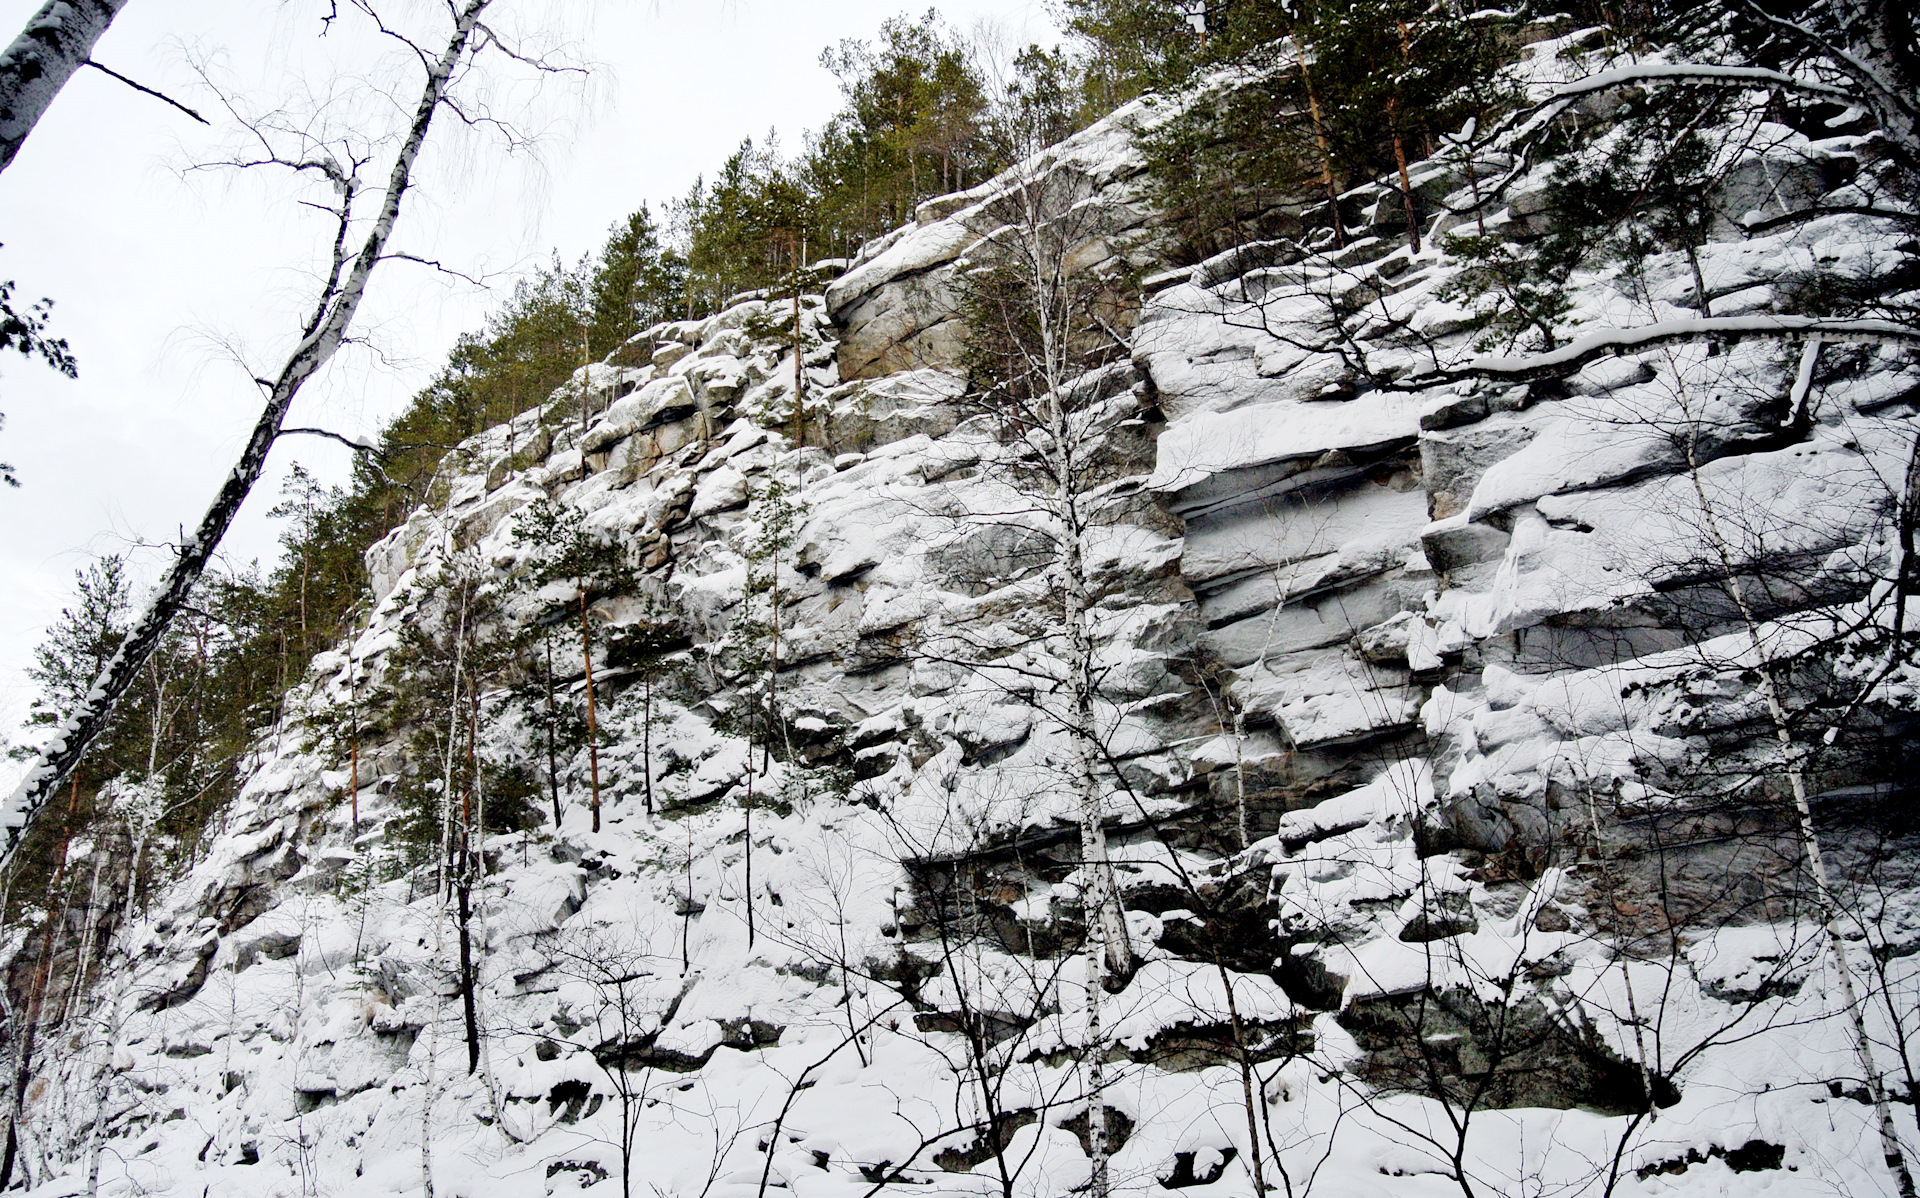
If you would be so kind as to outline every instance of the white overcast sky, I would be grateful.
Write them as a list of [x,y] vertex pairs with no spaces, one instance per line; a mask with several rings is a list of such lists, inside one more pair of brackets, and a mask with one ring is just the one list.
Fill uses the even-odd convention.
[[[196,524],[256,418],[261,398],[234,355],[269,373],[304,302],[319,227],[270,187],[181,171],[233,144],[231,123],[205,128],[95,71],[71,80],[0,181],[0,278],[17,281],[16,300],[53,297],[56,333],[70,338],[81,376],[70,382],[12,355],[0,363],[0,459],[17,467],[24,489],[0,491],[0,738],[14,735],[32,694],[22,672],[45,628],[69,598],[73,571],[95,555],[176,538],[178,528]],[[719,164],[741,138],[777,128],[789,149],[837,107],[837,82],[816,64],[821,49],[845,37],[870,37],[886,17],[926,8],[924,0],[514,0],[515,9],[551,16],[599,67],[585,102],[553,96],[537,168],[502,161],[480,145],[443,148],[401,222],[396,245],[505,279],[557,250],[569,260],[598,247],[609,225],[646,200],[658,205]],[[294,79],[328,72],[316,49],[321,0],[131,0],[94,53],[100,62],[217,116],[189,63],[206,60],[254,94],[291,96]],[[290,424],[372,432],[429,377],[460,331],[476,326],[497,296],[389,264],[361,312],[381,351],[338,361],[296,406]],[[225,548],[238,560],[272,557],[277,529],[264,515],[290,462],[344,479],[347,450],[304,437],[284,442]],[[963,29],[987,19],[1022,40],[1054,40],[1042,0],[946,0],[941,13]],[[325,50],[334,66],[371,72],[365,44],[336,36]],[[0,0],[0,38],[12,38],[43,0]]]

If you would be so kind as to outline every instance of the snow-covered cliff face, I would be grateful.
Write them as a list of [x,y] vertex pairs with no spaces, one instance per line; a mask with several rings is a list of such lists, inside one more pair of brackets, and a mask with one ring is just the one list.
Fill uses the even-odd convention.
[[[364,631],[320,660],[204,859],[119,938],[95,998],[30,1089],[27,1158],[39,1194],[76,1193],[95,1161],[105,1193],[202,1194],[536,1194],[1065,1194],[1087,1178],[1079,856],[1065,732],[1051,716],[1050,566],[989,422],[963,418],[940,277],[972,242],[991,189],[935,202],[803,309],[808,414],[795,437],[787,302],[746,300],[711,319],[652,330],[650,364],[587,371],[597,413],[583,433],[566,394],[452,454],[433,501],[368,555],[374,586]],[[1424,369],[1403,331],[1460,351],[1464,313],[1438,297],[1449,261],[1393,240],[1396,197],[1377,191],[1378,220],[1335,262],[1248,251],[1154,280],[1126,363],[1101,378],[1117,516],[1090,536],[1109,827],[1139,970],[1103,1002],[1118,1189],[1250,1194],[1249,1156],[1294,1193],[1727,1192],[1731,1171],[1761,1170],[1771,1193],[1878,1192],[1882,1179],[1830,964],[1810,923],[1759,672],[1855,608],[1858,566],[1892,552],[1892,499],[1906,476],[1919,371],[1895,351],[1829,348],[1803,412],[1789,411],[1797,358],[1762,342],[1674,348],[1590,364],[1557,389],[1462,384],[1414,393],[1359,389],[1339,359],[1305,351],[1329,313],[1378,312],[1359,341],[1377,375]],[[590,617],[609,632],[666,616],[694,643],[664,681],[600,660],[602,827],[591,830],[585,752],[561,761],[562,826],[489,839],[471,921],[477,1058],[470,1057],[454,908],[429,869],[399,874],[386,828],[410,746],[396,727],[361,744],[356,826],[343,744],[320,741],[320,719],[392,684],[406,627],[446,628],[457,570],[497,596],[503,635],[569,596],[530,587],[514,516],[539,497],[583,511],[640,573]],[[1897,706],[1902,678],[1846,656],[1793,683],[1876,698],[1835,716],[1837,749],[1815,781],[1840,865],[1864,869],[1875,834],[1872,711]],[[1701,254],[1717,315],[1765,311],[1798,264],[1864,262],[1880,232],[1844,215],[1775,236],[1714,241]],[[1858,902],[1891,950],[1857,954],[1886,1068],[1898,1073],[1897,1024],[1911,1020],[1915,904],[1909,878],[1884,871]],[[1151,254],[1124,110],[1029,169],[1079,171],[1112,217],[1087,257]],[[1735,214],[1818,183],[1853,147],[1774,130],[1755,140]],[[1693,286],[1677,259],[1638,297],[1604,274],[1576,277],[1577,316],[1660,320]],[[479,755],[545,765],[511,668],[483,694]],[[775,644],[779,752],[743,735]],[[750,571],[777,581],[778,641],[743,620]],[[764,556],[779,497],[795,505],[789,548]],[[1533,193],[1524,180],[1489,228],[1524,225]],[[1430,195],[1467,185],[1437,164],[1415,176]],[[1745,578],[1751,622],[1720,581]]]

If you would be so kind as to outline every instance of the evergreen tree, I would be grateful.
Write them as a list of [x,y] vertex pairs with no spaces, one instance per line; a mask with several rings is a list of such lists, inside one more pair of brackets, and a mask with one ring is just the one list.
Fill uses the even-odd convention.
[[[849,182],[858,179],[863,212],[885,216],[885,228],[906,220],[922,199],[978,183],[998,168],[988,144],[980,135],[989,104],[985,82],[967,43],[930,10],[918,22],[900,16],[884,22],[875,43],[849,39],[822,53],[821,63],[840,79],[846,106],[835,119],[847,133],[834,177]],[[831,206],[853,197],[828,193],[825,198]]]
[[1302,7],[1306,18],[1290,29],[1314,87],[1315,126],[1324,128],[1336,172],[1374,174],[1389,167],[1398,175],[1410,249],[1419,253],[1422,212],[1410,185],[1409,161],[1431,155],[1437,136],[1487,114],[1507,98],[1494,80],[1506,56],[1497,15],[1484,16],[1445,0],[1324,0]]
[[1411,185],[1409,164],[1431,153],[1438,137],[1470,121],[1483,122],[1513,101],[1499,74],[1507,56],[1504,15],[1469,11],[1446,0],[1312,0],[1294,8],[1247,2],[1219,6],[1205,14],[1209,37],[1185,69],[1216,63],[1222,72],[1211,92],[1186,106],[1147,139],[1150,179],[1192,258],[1204,257],[1247,241],[1288,232],[1280,218],[1286,203],[1319,192],[1328,197],[1324,218],[1343,244],[1347,215],[1339,211],[1336,198],[1354,182],[1390,172],[1398,179],[1406,238],[1417,253],[1424,214]]
[[1102,110],[1111,109],[1146,92],[1170,89],[1184,82],[1202,60],[1205,7],[1186,0],[1058,0],[1057,9],[1062,28],[1078,42],[1086,61],[1083,86],[1089,102]]
[[528,714],[538,742],[537,747],[543,757],[553,825],[556,830],[561,826],[563,816],[559,788],[559,761],[563,755],[569,757],[586,742],[586,722],[572,706],[558,703],[556,693],[555,648],[556,628],[551,623],[539,623],[523,631],[521,638],[521,655],[531,665],[512,690],[513,697]]
[[34,653],[34,664],[27,669],[27,676],[39,689],[28,720],[34,725],[51,726],[84,697],[124,636],[124,622],[133,597],[125,561],[120,555],[108,555],[75,572],[75,600],[63,609]]
[[590,344],[602,353],[609,353],[637,333],[653,325],[678,318],[684,308],[687,279],[686,261],[674,250],[664,244],[648,205],[644,205],[612,228],[588,285]]
[[610,637],[605,651],[608,668],[626,670],[638,675],[641,686],[641,742],[642,783],[645,811],[650,817],[656,813],[652,759],[652,737],[656,720],[655,705],[656,688],[674,672],[674,656],[691,646],[691,640],[675,621],[649,603],[646,615],[638,622],[624,627],[616,637]]
[[592,827],[597,833],[601,823],[601,781],[599,773],[599,733],[594,677],[595,629],[589,610],[594,600],[625,589],[629,572],[619,547],[585,526],[584,512],[543,498],[525,507],[516,517],[515,542],[532,550],[531,580],[535,587],[564,582],[576,591],[586,716],[586,740],[589,756]]
[[[0,352],[11,349],[30,359],[38,358],[48,366],[68,378],[77,378],[77,364],[64,338],[52,338],[46,335],[53,301],[44,298],[25,308],[16,307],[13,297],[14,280],[0,281]],[[11,465],[0,461],[0,481],[11,487],[19,487],[19,482]],[[4,414],[0,414],[0,427],[4,427]]]

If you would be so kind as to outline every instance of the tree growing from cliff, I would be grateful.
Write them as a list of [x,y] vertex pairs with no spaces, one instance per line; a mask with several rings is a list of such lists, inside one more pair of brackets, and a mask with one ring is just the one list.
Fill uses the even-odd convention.
[[1258,239],[1299,235],[1298,220],[1319,232],[1329,227],[1338,246],[1347,244],[1348,220],[1339,198],[1356,179],[1393,171],[1410,250],[1420,252],[1423,203],[1411,187],[1410,162],[1430,155],[1436,138],[1470,120],[1484,122],[1511,104],[1510,90],[1501,83],[1507,21],[1501,14],[1396,0],[1320,0],[1289,11],[1277,5],[1228,5],[1208,19],[1217,29],[1204,54],[1214,73],[1205,85],[1198,84],[1145,139],[1151,189],[1179,232],[1188,255],[1202,258]]
[[921,197],[964,188],[990,174],[981,133],[987,100],[971,46],[931,10],[917,22],[901,16],[884,21],[875,44],[850,39],[822,53],[820,62],[839,78],[847,102],[846,117],[857,134],[847,145],[861,159],[856,169],[868,192],[899,221]]
[[[497,763],[483,742],[485,695],[517,662],[517,645],[507,632],[500,591],[486,580],[471,554],[457,554],[442,562],[424,591],[421,616],[409,622],[389,666],[390,698],[385,705],[388,724],[408,737],[393,801],[401,815],[386,826],[386,837],[402,854],[400,863],[429,874],[435,899],[435,968],[440,968],[442,927],[450,920],[457,956],[446,968],[460,997],[469,1075],[479,1074],[498,1113],[499,1095],[485,1050],[489,1039],[481,1005],[488,945],[482,898],[486,883],[485,841],[490,834],[522,830],[528,818],[523,803],[533,788],[517,765]],[[511,1139],[516,1134],[500,1115],[498,1129]]]
[[[1066,740],[1066,779],[1079,827],[1087,970],[1083,1064],[1088,1094],[1099,1095],[1106,1086],[1101,1009],[1103,991],[1131,975],[1135,961],[1106,849],[1106,741],[1112,722],[1103,705],[1095,604],[1101,593],[1093,561],[1097,543],[1116,518],[1113,467],[1103,454],[1105,440],[1128,416],[1120,373],[1099,368],[1125,353],[1117,328],[1126,299],[1125,280],[1093,270],[1075,252],[1093,237],[1083,181],[1044,174],[1016,185],[979,221],[980,240],[958,267],[958,307],[970,331],[967,362],[972,389],[966,403],[990,424],[997,444],[983,464],[1007,485],[1011,500],[1005,510],[985,515],[1031,530],[1046,546],[1044,599],[1033,647],[1037,653],[1027,696]],[[1089,1110],[1094,1194],[1108,1192],[1105,1104],[1092,1099]]]
[[597,832],[601,824],[601,782],[599,768],[599,733],[594,672],[595,630],[590,608],[594,600],[626,589],[630,574],[623,552],[603,534],[587,527],[582,510],[543,498],[527,506],[516,516],[514,540],[530,552],[530,582],[536,586],[563,584],[576,592],[584,686],[592,829]]
[[660,718],[656,711],[656,689],[679,672],[676,656],[691,646],[691,640],[677,624],[650,603],[641,619],[625,627],[608,641],[606,656],[608,667],[638,675],[641,689],[640,756],[645,813],[650,817],[656,814],[655,775],[653,764],[653,735]]
[[590,343],[607,355],[636,334],[656,324],[674,320],[684,313],[688,266],[680,253],[662,240],[662,230],[645,204],[612,228],[588,284]]
[[[750,506],[751,518],[741,531],[740,551],[744,564],[741,601],[719,651],[731,657],[746,681],[741,687],[741,709],[732,717],[736,732],[746,740],[746,769],[741,801],[744,824],[744,898],[749,947],[758,934],[754,886],[754,813],[767,797],[760,789],[771,778],[776,747],[783,761],[793,759],[793,744],[780,706],[779,681],[782,610],[781,571],[801,529],[805,508],[786,481],[776,477],[759,487]],[[755,766],[756,749],[761,763]]]
[[[1091,106],[1107,111],[1145,92],[1167,90],[1181,85],[1208,56],[1210,36],[1217,36],[1234,0],[1061,0],[1062,26],[1086,61],[1081,85]],[[1240,8],[1256,7],[1241,1]]]
[[554,625],[538,624],[524,630],[520,638],[522,651],[532,666],[514,690],[529,715],[543,751],[553,826],[556,831],[561,827],[563,816],[560,794],[560,760],[563,755],[569,757],[585,743],[586,730],[585,721],[571,704],[562,705],[556,701],[556,676],[554,662]]

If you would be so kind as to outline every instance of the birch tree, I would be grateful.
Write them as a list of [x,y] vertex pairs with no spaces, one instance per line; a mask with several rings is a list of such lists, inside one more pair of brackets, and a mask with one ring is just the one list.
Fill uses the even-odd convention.
[[22,145],[71,76],[89,63],[92,49],[128,0],[47,0],[0,57],[0,172],[9,167]]
[[1067,785],[1076,804],[1086,925],[1085,1085],[1089,1098],[1090,1192],[1101,1198],[1109,1191],[1101,996],[1133,973],[1133,954],[1108,857],[1105,824],[1108,790],[1105,737],[1111,720],[1100,711],[1095,571],[1090,558],[1101,528],[1114,522],[1114,502],[1101,445],[1125,417],[1107,385],[1115,376],[1098,368],[1120,354],[1114,282],[1085,267],[1075,253],[1095,235],[1085,181],[1064,173],[1025,180],[980,215],[979,241],[958,268],[959,307],[970,328],[971,373],[979,386],[970,404],[994,426],[999,442],[996,468],[1016,497],[1012,510],[989,515],[1039,531],[1050,557],[1042,644],[1051,665],[1039,671],[1033,701],[1068,742]]
[[0,807],[0,827],[6,831],[0,862],[11,856],[35,815],[96,738],[183,606],[261,474],[293,401],[346,342],[373,276],[382,263],[398,259],[424,261],[391,245],[430,132],[444,109],[462,124],[502,133],[510,148],[526,142],[509,120],[487,109],[484,98],[462,99],[455,93],[479,71],[482,59],[500,59],[541,73],[566,69],[506,42],[485,21],[497,0],[445,0],[434,8],[444,22],[440,41],[427,42],[388,21],[376,0],[348,0],[336,16],[358,15],[417,60],[423,76],[417,100],[385,166],[385,186],[373,186],[385,157],[381,143],[350,129],[330,128],[323,113],[304,123],[281,112],[253,116],[228,99],[224,110],[243,128],[244,146],[232,158],[208,166],[236,170],[278,170],[310,188],[300,202],[325,214],[330,234],[320,281],[293,348],[276,373],[257,380],[267,401],[236,464],[193,533],[184,536],[172,561],[122,643],[83,698],[60,723],[14,793]]

